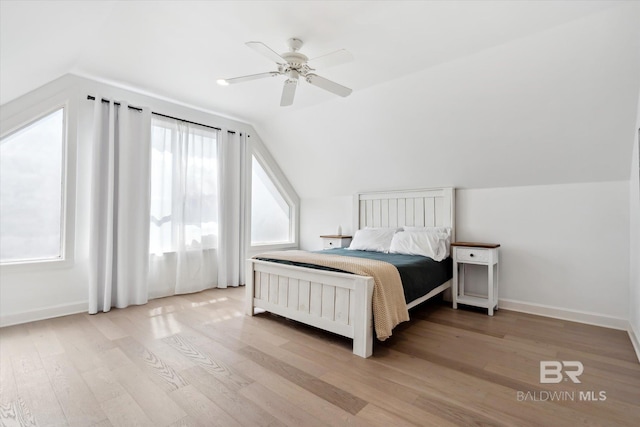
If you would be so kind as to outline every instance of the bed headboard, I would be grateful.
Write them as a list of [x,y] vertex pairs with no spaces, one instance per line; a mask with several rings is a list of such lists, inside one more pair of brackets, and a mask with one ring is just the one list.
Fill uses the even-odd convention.
[[444,226],[452,228],[452,241],[455,241],[455,190],[451,188],[436,188],[432,189],[359,193],[354,195],[354,230],[366,227],[392,227],[413,226]]

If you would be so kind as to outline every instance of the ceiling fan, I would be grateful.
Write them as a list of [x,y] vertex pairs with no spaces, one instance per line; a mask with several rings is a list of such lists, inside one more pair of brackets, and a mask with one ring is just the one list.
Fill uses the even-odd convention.
[[337,65],[347,62],[353,59],[352,55],[344,49],[311,59],[299,52],[303,44],[302,40],[295,38],[288,39],[289,51],[282,54],[277,53],[262,42],[255,41],[247,42],[246,45],[276,63],[278,71],[274,71],[226,79],[220,79],[216,82],[223,86],[258,79],[283,75],[288,76],[284,83],[280,106],[287,106],[292,105],[300,76],[310,84],[345,98],[353,90],[315,74],[316,67],[325,67]]

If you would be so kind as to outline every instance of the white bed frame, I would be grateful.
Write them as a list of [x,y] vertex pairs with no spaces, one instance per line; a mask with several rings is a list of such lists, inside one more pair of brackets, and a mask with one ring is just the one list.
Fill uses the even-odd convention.
[[[372,310],[373,278],[351,274],[327,271],[249,259],[247,263],[246,311],[248,315],[253,316],[256,308],[264,310],[353,339],[353,353],[366,358],[372,354],[374,336],[372,320]],[[453,187],[423,190],[359,193],[354,196],[354,229],[368,227],[437,226],[447,226],[452,228],[452,241],[455,241],[455,195]],[[451,287],[450,280],[418,299],[406,305],[411,308]]]

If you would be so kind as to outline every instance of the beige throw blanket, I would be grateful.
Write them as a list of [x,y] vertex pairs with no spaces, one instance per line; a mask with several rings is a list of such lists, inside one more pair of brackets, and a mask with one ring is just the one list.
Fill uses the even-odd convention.
[[392,335],[392,329],[401,322],[410,320],[399,273],[396,267],[389,263],[381,261],[354,257],[328,254],[319,254],[296,250],[263,253],[253,257],[258,258],[273,259],[312,264],[341,270],[358,275],[374,277],[373,303],[373,316],[376,335],[379,340],[384,341]]

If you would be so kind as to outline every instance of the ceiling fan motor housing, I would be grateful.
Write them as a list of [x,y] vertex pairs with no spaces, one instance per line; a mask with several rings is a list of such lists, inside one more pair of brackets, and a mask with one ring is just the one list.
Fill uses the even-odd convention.
[[295,52],[299,50],[303,45],[303,41],[297,38],[292,38],[288,39],[288,45],[291,50],[291,51]]
[[280,55],[288,62],[284,66],[282,71],[286,74],[291,70],[295,70],[300,74],[305,75],[309,71],[309,67],[307,65],[308,57],[298,52],[287,52]]

